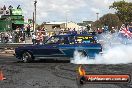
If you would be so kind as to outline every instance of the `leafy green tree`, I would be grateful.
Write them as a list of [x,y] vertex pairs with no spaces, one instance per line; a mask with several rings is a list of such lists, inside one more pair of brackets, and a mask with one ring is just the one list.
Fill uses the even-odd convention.
[[100,20],[96,20],[96,21],[92,23],[92,29],[102,28],[103,25],[102,24]]
[[119,21],[119,17],[115,14],[109,13],[104,15],[101,17],[101,18],[93,23],[93,27],[100,28],[105,27],[103,26],[108,26],[109,27],[109,31],[111,31],[112,27],[118,27],[122,24],[120,20]]
[[123,23],[130,22],[132,21],[132,2],[125,2],[124,0],[122,1],[118,1],[113,3],[113,4],[109,7],[114,9],[117,11],[115,12],[119,18]]
[[106,14],[99,19],[101,23],[101,24],[106,26],[106,24],[109,28],[109,30],[111,30],[113,26],[114,27],[120,26],[121,23],[118,16],[115,14],[107,13],[109,14]]

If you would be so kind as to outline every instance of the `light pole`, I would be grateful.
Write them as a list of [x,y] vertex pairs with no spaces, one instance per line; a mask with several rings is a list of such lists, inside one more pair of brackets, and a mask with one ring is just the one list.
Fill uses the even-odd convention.
[[33,30],[35,33],[35,29],[34,22],[35,22],[34,19],[34,11],[33,13]]
[[66,31],[67,29],[67,11],[66,13]]
[[97,14],[97,21],[98,19],[99,13],[95,13]]
[[66,31],[68,28],[68,16],[69,10],[66,10],[65,12],[65,16],[66,26],[65,24],[66,27]]
[[34,19],[34,32],[36,32],[35,28],[36,30],[36,8],[37,0],[35,0],[34,3],[34,13],[35,11],[34,16],[35,14]]

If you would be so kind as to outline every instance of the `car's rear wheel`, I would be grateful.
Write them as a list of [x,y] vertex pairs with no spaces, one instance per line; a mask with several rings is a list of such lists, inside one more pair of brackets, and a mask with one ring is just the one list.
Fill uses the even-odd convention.
[[33,57],[31,53],[28,52],[24,52],[22,55],[22,60],[24,63],[28,63],[32,61],[33,61]]

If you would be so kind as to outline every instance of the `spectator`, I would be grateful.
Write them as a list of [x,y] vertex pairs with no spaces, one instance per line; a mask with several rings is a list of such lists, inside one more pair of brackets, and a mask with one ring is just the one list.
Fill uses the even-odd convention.
[[15,32],[14,39],[15,43],[18,43],[19,41],[19,36],[18,32]]
[[22,28],[19,27],[20,32],[19,30],[19,36],[21,37],[23,34]]
[[77,30],[76,32],[75,27],[72,32],[72,34],[76,35],[77,34]]
[[129,31],[132,32],[132,21],[129,26]]
[[22,26],[21,29],[22,33],[24,33],[24,26]]
[[30,25],[28,23],[27,30],[27,34],[29,38],[30,36]]
[[1,43],[4,43],[4,35],[5,34],[1,33]]
[[25,41],[25,33],[22,33],[23,39],[24,43]]
[[41,34],[45,35],[45,28],[44,26],[41,30]]
[[20,38],[20,42],[23,43],[24,43],[25,39],[25,34],[23,33],[19,36]]
[[104,27],[100,28],[97,28],[97,33],[100,34],[103,32],[104,28]]
[[87,31],[86,30],[82,30],[80,34],[87,34]]
[[60,30],[59,33],[59,35],[63,35],[63,30]]
[[36,37],[36,42],[39,46],[40,42],[40,33],[38,33]]
[[36,36],[33,32],[32,36],[32,40],[33,44],[36,44]]
[[49,33],[45,32],[44,39],[44,41],[43,42],[49,39],[50,35],[49,37]]
[[112,30],[109,32],[114,33],[116,32],[116,31],[115,27],[112,27]]
[[18,26],[17,26],[15,31],[16,31],[18,34],[20,30]]
[[5,43],[8,43],[9,39],[9,37],[8,33],[5,33]]
[[23,36],[20,36],[19,39],[19,43],[23,43]]
[[13,43],[12,42],[12,38],[13,38],[11,34],[9,36],[9,42]]
[[67,34],[71,34],[71,31],[69,27],[68,30]]
[[40,44],[42,44],[44,40],[43,37],[45,36],[42,34],[38,37],[40,37]]

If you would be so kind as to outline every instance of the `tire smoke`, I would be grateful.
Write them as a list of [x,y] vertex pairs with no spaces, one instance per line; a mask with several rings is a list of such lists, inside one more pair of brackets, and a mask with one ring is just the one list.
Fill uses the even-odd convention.
[[[81,56],[81,54],[77,51],[74,52],[74,57],[72,61],[71,59],[71,63],[78,64],[125,64],[132,63],[132,45],[128,44],[130,45],[125,45],[120,43],[120,44],[115,45],[113,44],[112,46],[112,43],[116,43],[112,41],[114,40],[112,40],[110,47],[108,45],[107,47],[105,46],[110,44],[107,43],[103,44],[105,47],[103,51],[103,52],[102,56],[101,54],[96,55],[95,59],[91,59],[87,57]],[[105,41],[104,39],[103,41]]]

